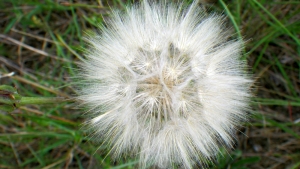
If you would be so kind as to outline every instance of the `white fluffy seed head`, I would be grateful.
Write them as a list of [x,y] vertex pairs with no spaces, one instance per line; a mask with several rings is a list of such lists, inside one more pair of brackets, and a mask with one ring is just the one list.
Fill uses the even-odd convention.
[[141,167],[155,165],[161,168],[170,168],[175,165],[190,169],[197,164],[203,165],[217,155],[221,146],[231,147],[236,127],[247,118],[246,112],[250,95],[249,89],[252,81],[245,72],[246,63],[240,60],[243,44],[242,40],[230,40],[231,33],[224,23],[224,17],[214,14],[207,14],[194,3],[188,7],[177,4],[165,3],[151,3],[144,1],[139,5],[129,8],[124,12],[114,11],[112,19],[108,21],[106,26],[101,27],[101,34],[90,34],[86,39],[90,47],[86,51],[86,60],[81,65],[81,86],[78,97],[89,109],[88,113],[91,118],[86,123],[91,132],[91,136],[110,147],[112,155],[117,158],[128,154],[139,156]]

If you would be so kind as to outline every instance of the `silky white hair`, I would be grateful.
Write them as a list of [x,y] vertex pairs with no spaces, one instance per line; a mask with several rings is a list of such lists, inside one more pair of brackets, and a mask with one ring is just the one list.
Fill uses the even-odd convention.
[[86,60],[80,64],[80,86],[78,98],[89,109],[86,113],[91,118],[84,123],[89,129],[91,137],[97,140],[110,148],[110,154],[116,159],[124,155],[133,155],[139,157],[141,169],[152,164],[161,168],[169,168],[176,167],[191,168],[195,165],[200,165],[204,167],[207,162],[213,160],[219,152],[220,147],[232,148],[235,130],[243,121],[247,120],[247,112],[250,95],[250,86],[252,81],[246,70],[246,62],[241,60],[242,40],[232,40],[232,33],[225,23],[225,18],[217,14],[208,14],[195,3],[188,6],[176,3],[150,3],[146,0],[137,5],[126,8],[125,12],[113,11],[113,15],[105,26],[99,26],[100,33],[89,33],[86,39],[89,45],[85,51]]

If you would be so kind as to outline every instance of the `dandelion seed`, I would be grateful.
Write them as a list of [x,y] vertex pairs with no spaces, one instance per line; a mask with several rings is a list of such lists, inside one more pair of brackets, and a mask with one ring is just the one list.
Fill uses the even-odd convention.
[[181,5],[163,2],[159,3],[151,3],[144,1],[139,5],[128,8],[124,13],[115,11],[113,16],[106,26],[101,28],[101,34],[89,35],[86,39],[89,45],[86,55],[86,60],[81,65],[82,86],[79,91],[78,99],[91,109],[87,112],[91,118],[86,122],[92,137],[109,146],[113,157],[117,158],[124,155],[134,155],[139,157],[141,167],[153,165],[163,168],[171,168],[175,166],[191,168],[196,165],[206,166],[207,161],[213,160],[218,153],[220,147],[232,147],[235,129],[243,121],[247,119],[247,112],[250,94],[249,89],[252,82],[245,71],[246,63],[240,59],[243,42],[239,40],[229,40],[232,35],[225,25],[224,17],[216,14],[206,14],[194,3],[187,7]]

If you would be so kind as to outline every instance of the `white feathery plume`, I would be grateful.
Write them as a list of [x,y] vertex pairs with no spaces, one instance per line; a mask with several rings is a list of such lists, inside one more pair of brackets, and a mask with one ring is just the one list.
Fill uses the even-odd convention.
[[127,8],[125,12],[113,11],[113,17],[101,29],[101,34],[90,34],[86,39],[90,47],[86,51],[86,60],[81,64],[80,75],[82,79],[78,99],[90,108],[87,113],[91,118],[86,123],[90,130],[92,137],[100,141],[111,149],[110,153],[116,158],[128,154],[138,156],[142,167],[153,165],[163,168],[181,167],[190,168],[197,164],[205,167],[205,163],[213,159],[218,153],[220,147],[232,147],[235,130],[247,117],[248,104],[250,96],[250,86],[252,82],[246,71],[246,63],[240,59],[243,46],[242,40],[230,40],[232,33],[225,25],[225,17],[215,14],[207,14],[195,3],[187,7],[181,4],[163,3],[150,3],[145,0],[139,5]]

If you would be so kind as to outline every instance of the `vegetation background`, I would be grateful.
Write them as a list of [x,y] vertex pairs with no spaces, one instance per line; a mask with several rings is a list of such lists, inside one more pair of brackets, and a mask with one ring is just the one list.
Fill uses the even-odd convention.
[[[256,97],[252,106],[254,113],[249,123],[244,124],[244,128],[237,135],[236,150],[222,156],[218,160],[218,164],[211,168],[223,168],[240,169],[244,168],[267,169],[295,169],[300,168],[300,44],[300,1],[280,0],[200,0],[200,5],[206,9],[226,14],[229,22],[237,32],[237,36],[242,37],[247,40],[244,56],[248,61],[255,78],[255,91]],[[86,45],[82,39],[84,31],[97,30],[97,25],[105,20],[109,15],[112,8],[124,9],[126,5],[135,3],[129,0],[0,0],[0,84],[14,86],[20,95],[31,97],[62,97],[70,99],[75,95],[71,77],[74,77],[74,70],[82,55],[80,48]],[[78,168],[82,169],[97,168],[136,168],[137,160],[133,159],[124,159],[114,162],[106,155],[107,151],[104,147],[87,140],[84,133],[79,130],[83,120],[81,110],[76,109],[76,104],[69,102],[63,102],[49,105],[9,105],[14,111],[4,111],[4,103],[0,104],[0,149],[0,169],[19,168],[41,168],[45,169],[56,168]],[[0,99],[6,97],[7,93],[0,92]],[[15,76],[5,76],[11,72],[15,72]]]

